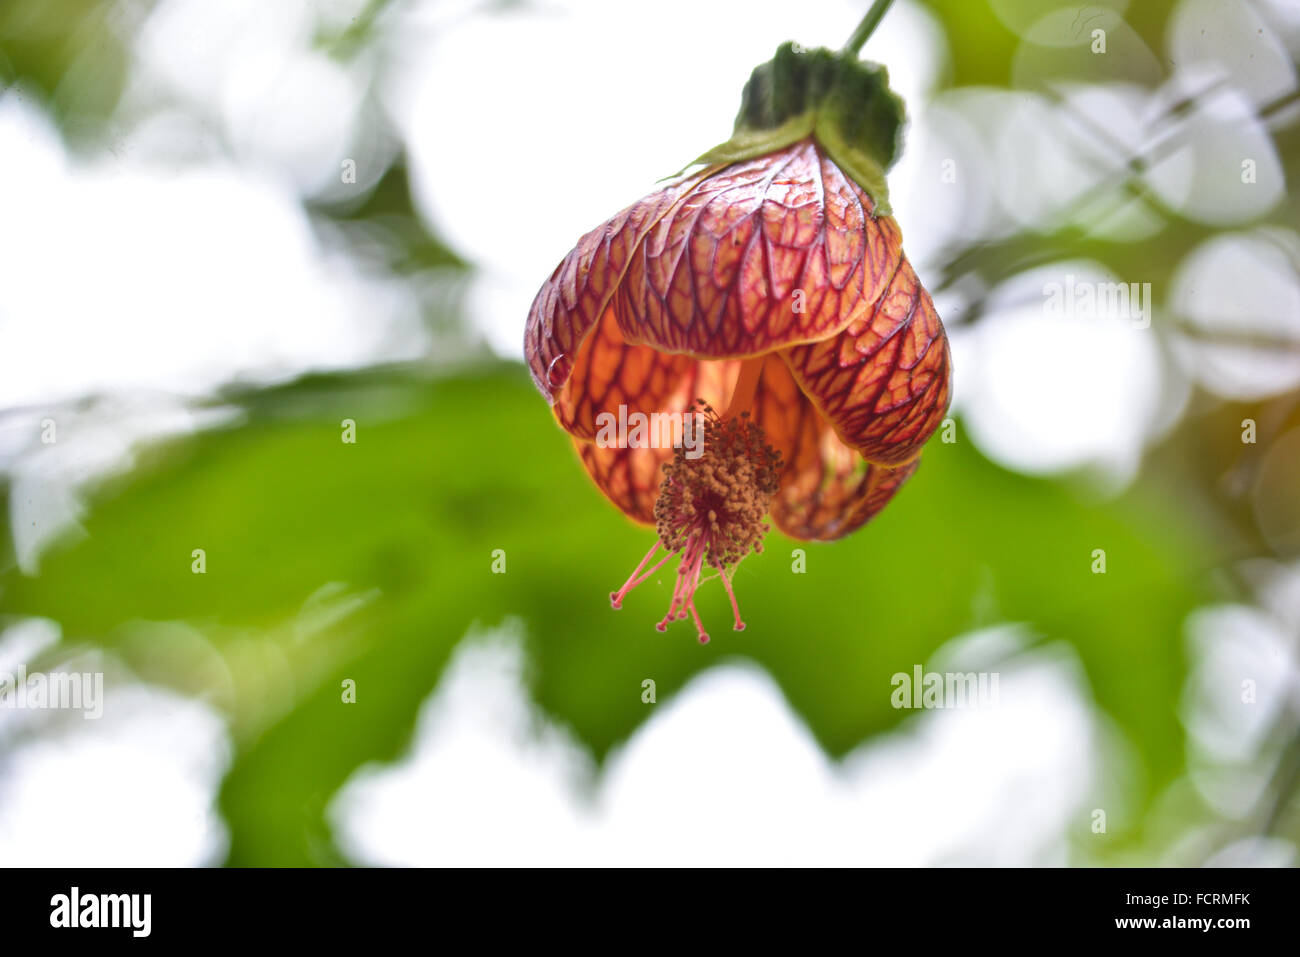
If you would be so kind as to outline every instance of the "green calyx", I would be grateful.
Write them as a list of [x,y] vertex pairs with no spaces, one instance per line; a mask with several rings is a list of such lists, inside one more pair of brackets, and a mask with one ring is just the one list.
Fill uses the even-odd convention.
[[812,136],[833,161],[871,197],[878,214],[890,213],[885,174],[898,155],[904,115],[903,102],[889,89],[887,71],[883,66],[859,60],[856,53],[819,48],[806,50],[788,42],[779,47],[773,60],[756,67],[745,87],[732,138],[699,157],[697,163],[713,166],[726,165],[765,155]]

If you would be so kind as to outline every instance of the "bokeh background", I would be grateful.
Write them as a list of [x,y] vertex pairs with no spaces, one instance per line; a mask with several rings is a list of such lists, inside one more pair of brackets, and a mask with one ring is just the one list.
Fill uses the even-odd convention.
[[[517,864],[1296,864],[1300,767],[1300,214],[1290,185],[1300,173],[1300,6],[1291,0],[1148,0],[1061,6],[1051,0],[898,0],[862,54],[886,64],[910,111],[905,153],[889,180],[906,247],[951,333],[956,374],[951,441],[932,440],[919,473],[880,517],[845,542],[804,547],[776,536],[735,575],[750,629],[698,646],[689,627],[655,633],[670,577],[638,590],[616,614],[606,600],[650,542],[595,491],[518,360],[530,297],[578,237],[729,134],[743,80],[785,40],[839,47],[866,9],[866,2],[295,0],[2,0],[0,31],[0,670],[104,672],[104,715],[0,708],[0,865]],[[895,710],[890,676],[917,667],[999,674],[997,706],[957,710]],[[1070,283],[1149,283],[1149,325],[1109,310],[1051,310],[1046,289]],[[701,614],[725,622],[725,595],[705,589]]]

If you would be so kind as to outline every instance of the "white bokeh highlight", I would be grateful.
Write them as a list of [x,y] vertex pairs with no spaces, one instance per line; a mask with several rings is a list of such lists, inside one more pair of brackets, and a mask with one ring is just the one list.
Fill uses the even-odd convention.
[[1002,668],[998,705],[974,710],[913,713],[898,730],[865,743],[841,762],[830,761],[767,673],[747,664],[722,665],[694,678],[677,697],[654,704],[646,722],[595,777],[582,748],[528,703],[520,641],[507,632],[462,643],[422,713],[412,753],[391,766],[370,766],[359,771],[330,805],[336,836],[346,853],[364,863],[391,865],[881,865],[1066,863],[1065,831],[1081,818],[1096,768],[1094,726],[1077,664],[1060,648],[1033,652]]
[[[176,867],[220,864],[227,853],[228,833],[216,809],[216,795],[233,753],[224,719],[204,703],[131,680],[109,657],[91,653],[62,662],[60,670],[105,672],[102,717],[87,720],[81,713],[0,708],[0,863],[16,867]],[[37,652],[53,650],[60,638],[55,623],[28,619],[0,632],[0,671],[27,665]]]

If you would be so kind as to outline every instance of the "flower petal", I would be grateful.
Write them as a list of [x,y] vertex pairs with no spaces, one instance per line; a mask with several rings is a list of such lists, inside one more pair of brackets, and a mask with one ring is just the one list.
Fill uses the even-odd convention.
[[673,456],[673,449],[603,447],[574,438],[574,444],[588,473],[602,493],[634,521],[654,525],[654,508],[663,478],[661,466]]
[[850,533],[878,512],[913,471],[920,447],[937,427],[948,405],[948,343],[929,297],[902,253],[898,227],[891,217],[874,217],[871,200],[808,140],[776,153],[683,179],[638,202],[582,238],[539,291],[528,319],[524,350],[534,380],[571,436],[589,473],[607,497],[635,520],[651,524],[669,448],[604,448],[596,440],[602,414],[685,412],[697,396],[724,412],[738,379],[742,359],[768,354],[753,400],[754,416],[787,463],[771,513],[781,530],[799,539],[832,539]]
[[832,336],[871,309],[901,258],[901,237],[892,217],[874,217],[872,200],[809,140],[766,156],[729,166],[698,181],[652,225],[633,254],[614,303],[621,329],[628,340],[700,358],[751,357],[788,345]]
[[667,187],[630,206],[605,223],[583,236],[542,286],[531,307],[525,331],[524,352],[534,382],[548,400],[554,403],[557,391],[567,382],[582,343],[606,310],[626,270],[629,261],[647,230],[679,200],[694,180],[688,179]]
[[783,486],[771,504],[771,515],[778,528],[789,537],[801,540],[829,541],[841,538],[855,531],[880,512],[919,465],[919,458],[905,465],[893,469],[858,461],[858,469],[845,472],[830,472],[820,486],[806,493],[795,486]]
[[867,315],[856,319],[838,335],[821,342],[796,346],[781,352],[798,384],[847,445],[872,463],[896,467],[913,459],[944,418],[949,402],[950,358],[946,335],[930,298],[905,257],[892,277],[886,292]]
[[665,354],[643,345],[630,345],[622,340],[612,310],[607,310],[595,332],[582,344],[572,374],[557,394],[553,411],[560,424],[571,434],[586,469],[604,495],[635,521],[653,524],[653,509],[662,479],[660,468],[674,454],[668,436],[658,435],[659,448],[602,447],[597,441],[603,413],[612,416],[614,422],[626,421],[632,414],[685,413],[692,410],[694,401],[700,398],[717,408],[724,408],[736,385],[742,363],[738,360],[702,361],[685,356]]
[[[833,540],[854,531],[879,512],[918,465],[915,460],[897,469],[865,463],[855,451],[844,445],[796,383],[787,365],[775,354],[764,361],[751,412],[770,443],[781,453],[785,465],[779,490],[771,505],[772,518],[783,533],[800,540]],[[605,447],[575,436],[574,444],[587,471],[604,495],[633,520],[652,525],[662,478],[661,466],[672,457],[672,448]],[[740,360],[704,361],[685,359],[689,366],[683,375],[707,401],[721,408],[734,387],[741,366]],[[632,405],[632,411],[683,411],[685,406],[648,408]],[[660,357],[646,346],[623,346],[627,353],[647,352]],[[592,338],[594,343],[607,341],[603,334]],[[564,403],[556,406],[557,418]]]
[[797,385],[786,365],[773,356],[765,364],[755,399],[754,416],[772,444],[781,451],[786,464],[779,489],[771,504],[771,516],[782,533],[799,540],[833,540],[853,532],[880,511],[917,467],[919,459],[898,468],[889,468],[864,462],[855,451],[846,446]]
[[702,359],[747,357],[835,334],[866,313],[885,288],[902,255],[898,226],[891,217],[874,217],[872,201],[808,140],[773,154],[682,179],[637,202],[582,238],[542,287],[532,305],[525,333],[525,355],[536,386],[552,403],[570,377],[583,344],[612,303],[624,340]]
[[618,418],[620,406],[628,413],[685,412],[697,397],[719,406],[729,394],[738,374],[739,363],[701,362],[686,356],[663,353],[643,345],[630,345],[624,341],[611,307],[580,347],[570,375],[562,387],[556,391],[553,409],[559,424],[577,439],[594,441],[600,424],[597,417],[606,412]]

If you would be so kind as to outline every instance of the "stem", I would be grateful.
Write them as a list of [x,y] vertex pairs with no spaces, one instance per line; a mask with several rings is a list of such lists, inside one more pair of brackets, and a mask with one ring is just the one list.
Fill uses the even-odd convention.
[[842,52],[856,56],[885,15],[892,4],[893,0],[876,0],[873,4],[848,41],[843,48]]

